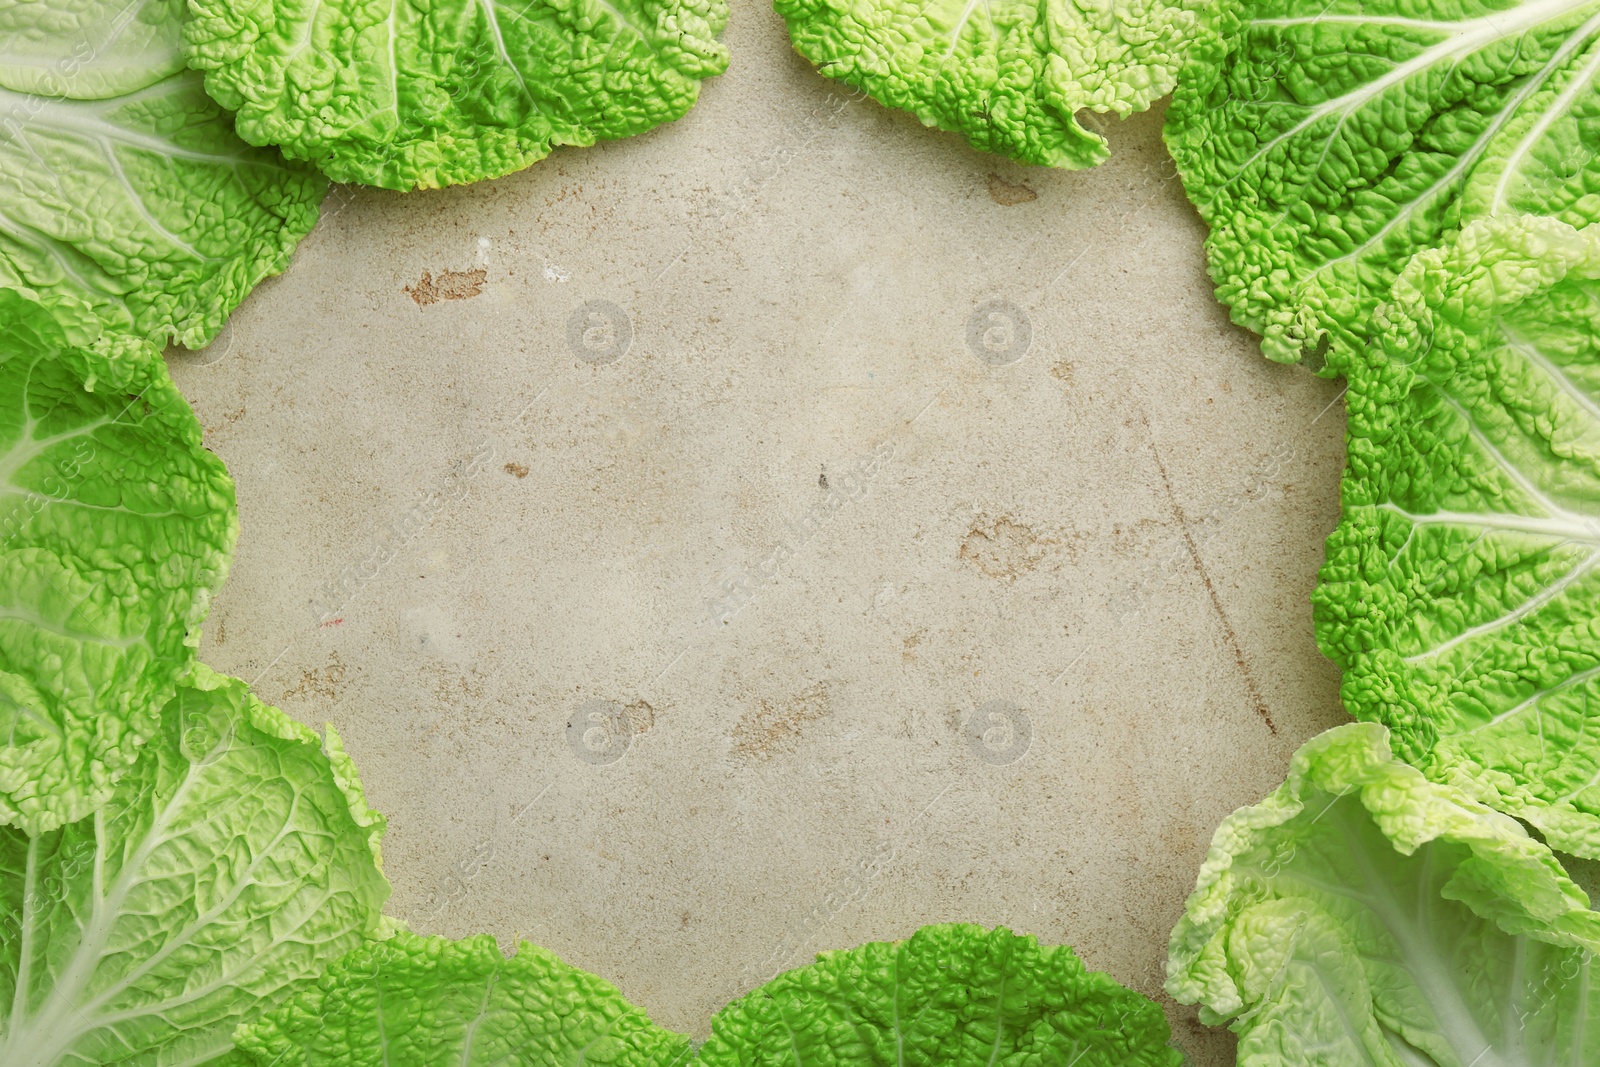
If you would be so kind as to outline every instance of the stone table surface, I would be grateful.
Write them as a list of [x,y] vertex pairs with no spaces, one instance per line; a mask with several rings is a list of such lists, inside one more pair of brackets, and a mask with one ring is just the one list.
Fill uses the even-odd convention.
[[[995,923],[1075,946],[1090,966],[1159,998],[1166,941],[1219,820],[1277,786],[1298,743],[1341,720],[1336,671],[1315,649],[1308,598],[1336,512],[1343,425],[1338,383],[1267,362],[1210,295],[1198,219],[1159,140],[1160,111],[1104,124],[1113,158],[1086,173],[1020,167],[860,98],[795,57],[772,11],[738,0],[726,36],[735,60],[684,121],[625,142],[565,151],[504,180],[411,195],[338,188],[287,273],[259,287],[215,345],[173,357],[175,376],[237,480],[242,529],[236,566],[208,622],[200,654],[306,724],[336,724],[389,828],[384,849],[394,912],[420,932],[533,940],[610,979],[663,1024],[703,1036],[717,1006],[818,951],[902,936],[931,921]],[[1231,1063],[1231,1039],[1165,999],[1177,1041],[1201,1065]]]

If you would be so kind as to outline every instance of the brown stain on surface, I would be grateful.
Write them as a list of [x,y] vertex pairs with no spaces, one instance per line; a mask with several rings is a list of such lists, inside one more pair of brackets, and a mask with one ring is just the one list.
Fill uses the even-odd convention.
[[1169,504],[1194,567],[1203,583],[1214,611],[1223,629],[1225,641],[1237,665],[1253,707],[1273,735],[1278,733],[1263,695],[1246,660],[1236,632],[1224,610],[1212,579],[1198,551],[1189,521],[1176,497],[1169,475],[1152,437],[1150,448],[1165,489]]
[[425,271],[414,286],[406,286],[402,289],[420,306],[427,306],[442,300],[462,300],[480,295],[486,282],[486,270],[480,268],[466,271],[441,270],[436,278],[430,271]]
[[631,732],[635,736],[649,732],[654,726],[654,709],[646,700],[639,699],[625,706],[624,710],[628,719]]
[[766,760],[781,752],[793,751],[798,744],[805,726],[832,714],[831,700],[825,683],[817,683],[795,696],[782,701],[759,700],[756,707],[741,717],[732,730],[733,751],[737,757],[747,760]]
[[1002,515],[986,528],[981,520],[972,526],[959,548],[958,558],[970,561],[987,577],[1011,581],[1035,567],[1044,556],[1046,547],[1058,543],[1055,539],[1041,536],[1027,525]]
[[327,666],[302,671],[300,681],[283,693],[280,699],[285,702],[292,698],[311,696],[336,701],[341,694],[347,671],[337,652],[331,652]]
[[525,478],[529,472],[529,468],[525,465],[517,463],[513,461],[505,464],[503,469],[508,473],[513,475],[519,479]]
[[469,674],[446,667],[435,667],[430,665],[426,668],[434,677],[434,691],[441,707],[448,708],[465,704],[481,704],[487,699],[485,688],[476,670]]
[[235,409],[222,413],[220,423],[204,425],[203,430],[208,435],[215,435],[226,429],[231,427],[246,415],[247,409],[243,404]]
[[1127,557],[1135,555],[1141,548],[1146,547],[1155,534],[1166,529],[1170,524],[1170,520],[1145,517],[1129,523],[1114,523],[1111,529],[1111,541],[1113,550],[1120,556]]
[[1033,189],[1024,184],[1010,182],[995,173],[989,173],[987,180],[989,196],[997,204],[1003,206],[1012,206],[1037,200],[1038,195]]

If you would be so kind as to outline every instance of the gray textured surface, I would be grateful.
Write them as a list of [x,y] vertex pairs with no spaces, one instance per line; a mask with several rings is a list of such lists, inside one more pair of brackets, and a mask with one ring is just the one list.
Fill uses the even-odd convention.
[[[567,152],[503,181],[413,196],[339,190],[288,274],[261,287],[211,350],[175,357],[176,376],[238,480],[243,529],[237,565],[208,625],[201,655],[306,723],[336,723],[391,827],[385,850],[396,911],[424,932],[530,937],[614,981],[665,1024],[699,1033],[723,1000],[820,949],[900,936],[932,920],[1002,923],[1077,947],[1091,966],[1157,995],[1165,942],[1218,820],[1276,786],[1297,743],[1339,720],[1335,671],[1314,649],[1307,598],[1336,509],[1343,420],[1335,384],[1264,362],[1211,298],[1197,221],[1159,143],[1159,114],[1108,125],[1114,160],[1091,173],[1017,168],[827,83],[790,52],[776,15],[740,2],[727,35],[735,64],[684,122],[632,141]],[[1171,1005],[1178,1041],[1202,1063],[1228,1063],[1230,1041]],[[1026,312],[1032,337],[1015,363],[1000,319],[970,320],[988,302]],[[621,308],[627,351],[598,318],[569,345],[569,319],[589,300]],[[1012,734],[979,713],[1026,714],[1032,735]]]

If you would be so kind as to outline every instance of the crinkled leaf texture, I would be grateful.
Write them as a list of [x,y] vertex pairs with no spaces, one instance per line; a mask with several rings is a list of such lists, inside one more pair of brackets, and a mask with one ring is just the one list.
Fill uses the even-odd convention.
[[0,0],[0,285],[31,288],[50,304],[79,301],[91,307],[111,328],[132,332],[160,346],[175,341],[196,349],[211,341],[230,313],[262,278],[282,271],[299,240],[315,225],[327,182],[310,167],[287,163],[278,152],[250,147],[234,133],[230,118],[205,94],[200,73],[181,69],[182,5],[166,0],[27,2]]
[[185,68],[180,35],[173,31],[183,18],[183,0],[50,0],[0,0],[0,87],[50,97],[68,96],[81,100],[98,99],[135,91]]
[[1454,783],[1482,802],[1533,822],[1556,848],[1600,858],[1600,450],[1600,226],[1578,230],[1550,217],[1516,217],[1472,223],[1451,244],[1417,255],[1394,288],[1394,301],[1382,309],[1380,343],[1348,362],[1348,464],[1342,488],[1344,520],[1330,537],[1314,603],[1318,643],[1345,670],[1343,697],[1351,714],[1390,725],[1398,750],[1435,780]]
[[191,663],[201,623],[228,567],[237,533],[233,485],[221,461],[203,447],[201,427],[154,348],[133,338],[102,338],[91,314],[61,307],[54,315],[18,290],[0,289],[0,822],[40,833],[82,818],[107,799],[116,776],[134,762],[139,745],[155,733],[160,712]]
[[949,924],[922,928],[903,942],[866,944],[851,950],[820,953],[817,963],[783,974],[728,1006],[713,1020],[712,1037],[700,1051],[699,1062],[707,1067],[787,1067],[791,1065],[926,1065],[930,1067],[1031,1067],[1045,1063],[1081,1067],[1177,1067],[1183,1056],[1169,1045],[1169,1027],[1159,1007],[1099,972],[1089,972],[1069,947],[1040,947],[1033,937],[968,925]]
[[1221,825],[1170,943],[1167,990],[1182,1003],[1199,1003],[1206,1024],[1228,1023],[1238,1034],[1240,1067],[1478,1067],[1600,1063],[1600,987],[1593,954],[1600,945],[1600,918],[1551,852],[1517,823],[1393,758],[1383,727],[1362,722],[1327,731],[1297,751],[1286,783],[1260,804],[1238,810]]
[[712,1022],[712,1037],[695,1055],[686,1037],[655,1026],[612,986],[527,943],[507,960],[486,935],[455,942],[400,932],[387,941],[361,946],[287,1006],[240,1030],[236,1043],[244,1059],[260,1067],[424,1067],[447,1062],[465,1067],[536,1067],[556,1063],[601,1063],[619,1067],[734,1067],[904,1064],[913,1067],[1066,1067],[1176,1067],[1181,1061],[1159,1007],[1100,974],[1088,972],[1067,947],[1040,948],[1032,937],[962,925],[925,927],[905,942],[868,944],[849,951],[823,953],[815,964],[786,973],[725,1008]]
[[604,1064],[613,1067],[669,1067],[689,1060],[688,1037],[659,1028],[604,980],[568,965],[540,947],[523,942],[514,956],[506,958],[488,934],[455,941],[401,931],[386,940],[361,945],[328,970],[321,980],[280,1009],[241,1029],[236,1040],[244,1060],[266,1067],[422,1067],[447,1063],[464,1067],[541,1067],[548,1064]]
[[230,1050],[233,1031],[243,1019],[282,1002],[367,937],[383,933],[380,909],[389,892],[378,862],[383,819],[370,808],[331,728],[326,741],[254,698],[242,682],[199,668],[165,710],[160,735],[146,746],[136,767],[121,779],[109,803],[92,818],[31,838],[16,830],[0,831],[0,999],[11,1008],[0,1016],[0,1062],[9,1067],[79,1067],[95,1063],[148,1067],[203,1063]]
[[726,0],[437,0],[396,0],[378,5],[339,0],[315,3],[278,0],[190,0],[195,17],[185,29],[190,64],[205,70],[207,91],[237,114],[239,134],[256,145],[278,144],[289,157],[314,162],[333,179],[403,190],[443,186],[502,176],[543,158],[556,145],[588,146],[599,140],[630,136],[683,116],[696,101],[701,80],[724,71],[729,56],[717,39],[727,19]]
[[963,135],[972,147],[1010,156],[1027,163],[1073,168],[1095,165],[1107,157],[1106,139],[1082,127],[1074,116],[1082,109],[1126,115],[1143,109],[1172,90],[1185,54],[1199,43],[1212,52],[1219,16],[1219,0],[1118,0],[1109,4],[1075,0],[945,0],[928,4],[883,0],[775,0],[797,51],[825,74],[855,86],[883,104],[913,112],[924,124]]
[[1262,334],[1265,355],[1287,363],[1318,352],[1335,365],[1365,344],[1373,311],[1413,253],[1439,243],[1470,219],[1517,213],[1547,214],[1578,223],[1600,217],[1600,171],[1594,158],[1600,143],[1600,0],[1447,0],[1422,6],[1407,0],[1235,0],[1224,13],[1221,51],[1195,50],[1167,114],[1166,138],[1190,197],[1212,229],[1206,246],[1219,300],[1230,306],[1235,321]]

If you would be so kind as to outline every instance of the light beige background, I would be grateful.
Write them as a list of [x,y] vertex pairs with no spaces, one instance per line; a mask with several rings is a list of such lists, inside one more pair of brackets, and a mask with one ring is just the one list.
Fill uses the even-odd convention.
[[[1087,173],[1022,168],[863,100],[794,57],[775,14],[740,0],[726,36],[735,61],[684,121],[630,141],[566,152],[502,181],[409,196],[339,189],[287,274],[260,287],[212,349],[174,356],[175,374],[237,480],[243,529],[236,565],[208,625],[201,654],[307,724],[335,723],[391,827],[384,847],[395,911],[423,932],[532,939],[611,979],[662,1023],[702,1035],[721,1002],[819,950],[899,937],[936,920],[1002,924],[1076,947],[1090,966],[1159,997],[1166,941],[1219,819],[1275,787],[1298,743],[1340,720],[1336,672],[1314,648],[1308,597],[1336,511],[1343,422],[1337,384],[1265,362],[1210,296],[1198,221],[1159,142],[1159,112],[1108,124],[1113,161]],[[633,337],[622,359],[597,365],[568,344],[568,317],[592,299],[623,309]],[[1020,361],[992,366],[969,347],[969,319],[989,300],[1024,311],[1032,334]],[[1178,1043],[1204,1065],[1231,1062],[1231,1040],[1165,1000]],[[482,270],[479,295],[420,304],[411,297],[425,271],[469,293]],[[1031,739],[986,716],[998,706],[1027,716]],[[766,582],[762,566],[787,539],[793,552]],[[741,610],[721,590],[753,574]]]

